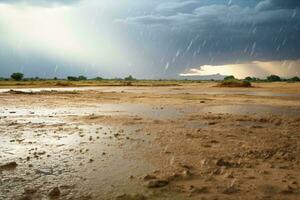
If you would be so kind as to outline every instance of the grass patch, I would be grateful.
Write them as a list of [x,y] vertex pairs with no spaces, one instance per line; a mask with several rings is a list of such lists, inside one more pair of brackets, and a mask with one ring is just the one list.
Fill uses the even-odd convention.
[[57,80],[46,80],[26,81],[2,80],[4,81],[0,81],[0,88],[3,87],[27,88],[30,87],[34,88],[45,87],[79,87],[106,86],[132,86],[157,87],[176,86],[180,86],[185,84],[194,83],[200,83],[200,81],[196,81],[174,80],[134,80],[130,81],[126,80],[85,80],[79,81]]

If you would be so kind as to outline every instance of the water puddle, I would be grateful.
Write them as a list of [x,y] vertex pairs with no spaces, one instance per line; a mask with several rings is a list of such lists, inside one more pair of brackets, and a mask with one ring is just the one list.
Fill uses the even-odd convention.
[[215,114],[219,113],[226,114],[247,115],[256,115],[254,114],[263,115],[278,115],[290,117],[300,117],[300,108],[298,107],[279,107],[260,105],[219,105],[215,106],[209,106],[200,108],[200,112],[207,113],[215,113]]
[[[54,91],[57,92],[67,92],[86,91],[109,92],[119,92],[142,93],[146,93],[169,94],[188,94],[211,95],[240,95],[257,96],[280,97],[289,97],[300,98],[300,94],[281,93],[277,93],[269,91],[257,89],[249,89],[245,90],[241,89],[228,90],[209,88],[206,90],[194,88],[188,88],[156,87],[155,88],[149,87],[124,87],[120,86],[110,87],[103,86],[99,87],[75,87],[53,88],[24,88],[12,89],[15,91],[25,92],[29,93],[48,92]],[[0,93],[8,92],[11,89],[0,89]]]
[[52,108],[44,107],[36,107],[32,106],[28,107],[23,107],[7,106],[3,108],[0,108],[0,117],[15,117],[16,119],[23,118],[18,120],[24,120],[25,115],[27,122],[34,123],[41,123],[45,122],[45,120],[49,123],[55,123],[59,122],[58,117],[75,116],[82,116],[95,114],[96,115],[135,115],[157,119],[168,119],[180,116],[180,112],[176,109],[172,107],[159,107],[141,104],[99,104],[97,105],[93,105],[81,107],[71,107],[73,106],[65,107],[56,107]]

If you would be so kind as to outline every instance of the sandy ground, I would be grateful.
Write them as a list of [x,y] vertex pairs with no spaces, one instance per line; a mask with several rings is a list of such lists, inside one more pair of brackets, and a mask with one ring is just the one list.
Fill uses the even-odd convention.
[[73,90],[57,89],[41,89],[33,92],[26,90],[15,92],[4,90],[0,94],[0,199],[138,199],[279,199],[300,199],[300,84],[280,83],[256,84],[254,88],[218,88],[212,83],[204,83],[167,87],[97,87]]

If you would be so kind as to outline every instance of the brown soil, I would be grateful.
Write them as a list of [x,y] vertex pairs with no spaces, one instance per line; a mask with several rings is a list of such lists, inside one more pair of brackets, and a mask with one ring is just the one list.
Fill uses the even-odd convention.
[[12,92],[0,93],[0,199],[209,199],[300,199],[300,85],[276,83],[272,84],[255,84],[255,88],[216,88],[212,83],[158,88],[125,87],[121,88],[101,88],[84,91],[44,91],[35,93],[21,92]]

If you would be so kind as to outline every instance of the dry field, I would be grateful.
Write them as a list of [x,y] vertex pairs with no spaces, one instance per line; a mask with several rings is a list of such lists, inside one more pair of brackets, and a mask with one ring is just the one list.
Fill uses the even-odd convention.
[[10,91],[3,86],[0,93],[0,199],[16,200],[43,199],[84,199],[118,199],[122,200],[165,199],[175,200],[188,199],[218,200],[229,199],[280,199],[295,200],[300,199],[300,83],[265,83],[255,84],[253,88],[225,88],[215,87],[215,83],[194,83],[161,87],[139,87],[135,86],[72,88],[38,89],[29,90],[25,89]]

